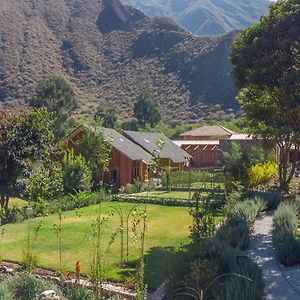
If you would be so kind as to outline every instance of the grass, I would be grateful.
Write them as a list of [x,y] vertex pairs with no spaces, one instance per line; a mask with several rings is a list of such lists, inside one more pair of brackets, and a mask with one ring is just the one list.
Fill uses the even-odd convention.
[[[169,261],[169,251],[176,253],[179,247],[189,242],[189,227],[191,224],[191,218],[187,212],[187,208],[179,207],[171,207],[155,205],[148,205],[148,227],[146,237],[146,264],[149,260],[151,266],[156,265],[157,261],[154,263],[152,258],[157,256],[157,252],[164,253],[163,257],[160,255],[159,269],[147,269],[147,273],[148,283],[150,287],[156,287],[164,280],[165,268]],[[80,218],[75,211],[71,211],[64,213],[63,227],[63,252],[65,271],[74,271],[76,261],[80,259],[83,273],[89,273],[91,253],[91,245],[87,238],[91,232],[91,224],[97,217],[98,206],[95,205],[80,209]],[[43,224],[38,239],[37,248],[37,252],[39,259],[39,265],[52,269],[58,269],[58,249],[57,239],[52,226],[59,221],[57,215],[51,215],[44,218]],[[23,256],[23,252],[26,248],[28,222],[6,225],[2,248],[3,250],[3,259],[15,261],[22,261]],[[120,239],[118,235],[107,256],[107,278],[122,282],[124,277],[133,269],[119,269],[117,266],[120,260]],[[119,220],[117,215],[110,217],[104,231],[102,241],[103,248],[105,249],[109,242],[111,234],[116,231],[119,225]],[[109,214],[110,206],[120,207],[126,213],[134,204],[122,203],[109,203],[107,202],[102,204],[103,213]],[[133,238],[130,236],[130,260],[132,265],[138,257],[139,251],[138,245],[133,243]],[[34,227],[42,218],[38,218],[31,221]],[[180,226],[177,224],[180,219]]]
[[[147,283],[150,288],[156,288],[167,278],[170,265],[176,263],[176,254],[179,248],[189,243],[189,228],[192,220],[188,213],[187,208],[155,205],[148,205],[148,220],[146,238],[146,277]],[[91,225],[96,219],[99,206],[95,205],[83,208],[79,212],[73,211],[65,212],[63,222],[63,247],[64,251],[63,255],[65,271],[74,271],[76,261],[81,260],[82,272],[88,274],[90,269],[91,255],[91,244],[88,240],[88,237],[91,233]],[[42,227],[38,237],[37,248],[36,247],[40,266],[56,270],[58,269],[58,247],[57,238],[53,229],[53,225],[58,222],[58,215],[51,215],[44,218]],[[6,225],[2,247],[3,259],[15,261],[22,261],[23,256],[23,252],[26,248],[27,235],[28,229],[28,221],[20,223]],[[134,269],[134,263],[138,259],[139,251],[138,245],[130,234],[130,267],[126,269],[120,269],[117,266],[120,261],[120,237],[118,236],[106,256],[106,271],[107,279],[111,279],[117,281],[124,281],[124,277],[128,276]],[[119,225],[119,220],[116,214],[110,217],[104,229],[102,238],[103,252],[107,247],[112,233],[116,231]],[[112,203],[106,202],[102,204],[102,211],[108,216],[112,206],[121,208],[125,215],[135,205],[127,203]],[[33,227],[38,224],[41,218],[37,218],[32,221]],[[220,221],[221,217],[216,217],[216,224]]]
[[[164,191],[151,191],[153,192],[148,192],[148,197],[153,198],[159,198],[178,199],[183,199],[187,200],[193,196],[194,192],[189,193],[189,191],[170,191],[172,192]],[[140,197],[145,197],[147,196],[147,192],[143,192],[141,193],[137,193],[129,195],[127,196]]]

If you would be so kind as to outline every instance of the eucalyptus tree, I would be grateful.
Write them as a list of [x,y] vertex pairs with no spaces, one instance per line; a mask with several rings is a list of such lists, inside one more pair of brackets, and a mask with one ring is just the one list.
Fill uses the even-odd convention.
[[300,30],[300,0],[280,0],[270,6],[270,12],[261,18],[258,23],[250,27],[238,35],[233,44],[230,58],[233,65],[232,76],[236,85],[239,89],[238,100],[251,128],[253,133],[259,134],[268,140],[276,143],[279,149],[280,156],[279,173],[280,185],[283,190],[288,190],[289,183],[299,162],[295,159],[289,167],[289,153],[291,149],[299,150],[300,146]]

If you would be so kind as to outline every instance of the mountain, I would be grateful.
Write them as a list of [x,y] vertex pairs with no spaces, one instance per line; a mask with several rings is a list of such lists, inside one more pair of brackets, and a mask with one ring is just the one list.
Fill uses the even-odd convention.
[[115,105],[124,118],[130,117],[133,105],[141,89],[147,89],[157,98],[162,109],[164,120],[180,119],[191,120],[209,116],[211,112],[219,112],[227,108],[238,108],[235,99],[236,92],[229,77],[230,65],[228,61],[229,50],[235,33],[213,37],[196,37],[168,18],[150,17],[138,10],[123,4],[118,0],[21,0],[1,0],[0,13],[0,101],[3,107],[25,105],[33,94],[39,80],[54,74],[63,75],[72,83],[80,102],[78,113],[83,116],[91,116],[99,106]]
[[223,34],[233,30],[243,29],[255,23],[260,17],[262,15],[268,11],[268,7],[270,4],[270,0],[123,0],[124,2],[141,10],[150,16],[164,16],[172,18],[192,33],[199,35],[214,35]]

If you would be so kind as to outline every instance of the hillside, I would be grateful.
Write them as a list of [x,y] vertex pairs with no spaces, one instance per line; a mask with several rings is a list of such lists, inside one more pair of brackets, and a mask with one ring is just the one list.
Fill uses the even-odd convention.
[[190,120],[209,115],[209,111],[220,111],[220,105],[229,108],[238,107],[234,99],[236,92],[228,75],[229,70],[228,55],[234,33],[216,37],[195,37],[174,22],[166,18],[150,18],[138,10],[122,4],[117,0],[50,0],[1,0],[0,15],[0,102],[4,106],[20,105],[26,103],[33,93],[38,81],[52,74],[61,74],[71,81],[80,101],[79,114],[86,116],[93,114],[98,106],[115,104],[124,117],[129,116],[134,102],[141,88],[147,88],[157,97],[164,113],[164,120],[177,119]]
[[260,16],[267,12],[270,1],[266,0],[123,0],[124,2],[141,10],[151,16],[164,16],[172,18],[175,20],[191,32],[198,35],[212,35],[223,34],[233,30],[243,29],[256,22]]

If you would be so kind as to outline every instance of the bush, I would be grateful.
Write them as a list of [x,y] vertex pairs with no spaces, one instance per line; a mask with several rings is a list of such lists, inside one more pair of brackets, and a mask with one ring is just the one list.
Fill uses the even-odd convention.
[[63,171],[63,186],[65,194],[73,194],[80,191],[85,191],[89,192],[91,190],[92,172],[87,163],[82,155],[75,156],[73,150],[69,150],[71,151],[66,152],[64,156]]
[[260,213],[266,209],[266,204],[264,200],[260,198],[253,198],[255,199],[242,201],[237,203],[234,208],[232,212],[234,215],[242,219],[247,222],[250,226],[255,220]]
[[230,275],[222,278],[221,282],[218,287],[214,289],[214,299],[221,300],[256,300],[263,299],[264,287],[262,273],[260,268],[250,259],[240,250],[231,248],[228,248],[221,252],[220,258],[219,269],[219,274],[233,274],[231,273],[239,274],[247,278],[242,278],[234,275]]
[[38,295],[43,291],[49,289],[54,289],[58,291],[57,287],[53,287],[53,283],[40,280],[39,280],[34,277],[33,276],[26,273],[24,273],[12,278],[12,279],[9,284],[10,284],[10,289],[15,299],[22,300],[37,299]]
[[297,229],[299,224],[298,217],[298,208],[295,204],[289,203],[282,203],[278,208],[274,216],[273,221],[273,227],[272,238],[276,253],[282,264],[289,265],[295,264],[300,262],[300,241],[295,235]]
[[139,193],[143,192],[147,189],[147,185],[145,183],[138,179],[134,179],[134,180],[133,184],[126,184],[126,186],[121,188],[120,191],[120,193],[129,194]]
[[30,177],[26,185],[27,187],[27,192],[32,201],[37,201],[38,198],[41,198],[47,201],[52,201],[57,198],[62,196],[63,192],[62,174],[62,170],[60,165],[51,162],[49,168],[42,167],[38,172],[34,172]]
[[268,210],[273,210],[277,209],[278,205],[283,201],[284,197],[283,192],[278,190],[270,191],[250,190],[252,189],[245,191],[245,198],[253,198],[258,197],[264,199],[266,203],[267,209]]
[[257,164],[252,165],[249,169],[248,174],[249,185],[253,187],[257,187],[261,185],[265,185],[277,177],[278,171],[278,166],[275,162],[271,161],[268,161],[268,162]]
[[248,225],[245,221],[245,220],[237,216],[233,215],[229,216],[224,224],[222,224],[216,234],[216,239],[218,240],[224,245],[228,247],[229,246],[233,248],[237,248],[242,250],[246,250],[249,246],[250,240],[250,231]]
[[242,193],[240,189],[236,190],[232,190],[227,196],[226,199],[226,203],[223,209],[225,217],[226,216],[230,215],[233,211],[238,202],[240,202],[242,199]]
[[98,203],[107,197],[107,195],[104,190],[99,192],[89,193],[82,191],[75,194],[66,196],[59,199],[54,200],[50,202],[46,202],[40,199],[40,201],[34,202],[32,207],[28,207],[26,206],[21,208],[15,207],[5,210],[5,214],[3,220],[4,224],[19,222],[23,221],[27,219],[29,215],[32,217],[36,217],[40,216],[45,215],[46,212],[51,214],[55,213],[59,211],[65,211],[72,210],[80,208]]
[[67,298],[69,300],[89,300],[93,299],[90,290],[84,287],[71,284],[72,285],[67,285],[64,290],[64,294]]

